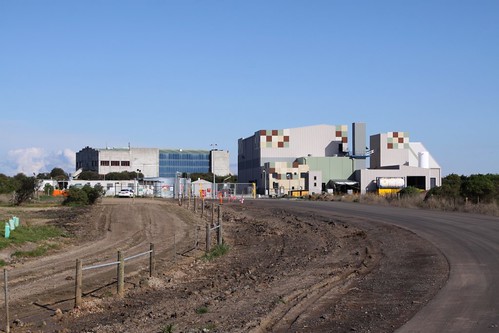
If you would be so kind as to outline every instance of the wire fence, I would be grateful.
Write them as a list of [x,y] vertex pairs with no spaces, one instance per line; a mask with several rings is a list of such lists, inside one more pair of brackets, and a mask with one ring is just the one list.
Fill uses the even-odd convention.
[[[81,306],[84,295],[90,295],[92,291],[85,291],[84,277],[94,279],[88,271],[100,270],[105,271],[117,268],[116,279],[112,279],[111,283],[103,283],[108,286],[116,283],[116,293],[120,296],[124,295],[125,275],[125,263],[137,259],[148,256],[148,272],[150,277],[155,276],[157,255],[154,244],[150,242],[148,250],[125,257],[123,251],[118,251],[117,259],[109,262],[103,262],[105,258],[98,259],[94,258],[76,259],[76,268],[68,262],[61,262],[56,270],[58,273],[40,278],[36,283],[43,284],[43,288],[37,288],[31,285],[34,290],[42,289],[44,294],[50,294],[54,290],[62,287],[70,293],[72,283],[68,281],[67,272],[75,269],[74,289],[74,307]],[[192,198],[180,198],[178,203],[195,215],[194,229],[186,233],[179,242],[175,234],[163,245],[161,257],[165,267],[170,267],[176,264],[178,255],[184,255],[199,248],[202,244],[199,235],[201,225],[205,225],[206,236],[203,240],[206,246],[205,251],[210,252],[213,241],[220,245],[223,241],[222,230],[222,201],[230,199],[214,200],[207,200],[194,197]],[[5,332],[10,332],[10,319],[9,304],[10,296],[9,287],[9,275],[13,276],[13,280],[22,280],[25,272],[17,273],[15,268],[11,270],[4,269],[4,305],[5,313],[4,322]],[[16,301],[30,304],[38,304],[28,296]],[[173,251],[173,257],[165,256],[165,252]],[[73,298],[69,295],[60,297],[66,300]],[[82,265],[85,261],[95,263],[86,266]],[[22,283],[15,286],[15,288],[22,288]],[[50,286],[46,285],[50,280]],[[93,285],[95,281],[90,280]]]

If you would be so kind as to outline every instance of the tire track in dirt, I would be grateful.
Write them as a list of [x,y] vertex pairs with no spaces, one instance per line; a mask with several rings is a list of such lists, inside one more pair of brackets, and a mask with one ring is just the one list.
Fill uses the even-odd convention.
[[325,303],[330,304],[348,292],[359,276],[363,276],[369,274],[372,270],[378,266],[382,255],[379,252],[379,248],[375,249],[377,254],[373,255],[373,244],[369,241],[369,247],[367,247],[364,255],[360,258],[361,262],[358,266],[350,268],[344,271],[331,272],[330,276],[304,289],[299,289],[283,297],[282,302],[266,317],[262,319],[259,327],[248,331],[252,333],[275,332],[288,332],[292,330],[292,326],[298,322],[302,316],[306,316],[315,305]]
[[[97,213],[95,218],[87,221],[89,231],[98,235],[95,240],[83,244],[66,246],[62,251],[58,251],[46,257],[30,260],[17,264],[10,269],[9,278],[10,301],[12,305],[14,318],[32,318],[38,316],[40,312],[40,306],[54,310],[56,306],[62,308],[71,306],[74,296],[74,286],[75,262],[77,258],[82,260],[84,267],[96,264],[116,261],[116,251],[121,250],[128,256],[147,251],[150,243],[155,243],[156,262],[170,257],[173,246],[170,239],[174,233],[179,243],[187,241],[183,239],[191,234],[187,231],[194,222],[188,219],[182,219],[176,211],[180,209],[172,204],[164,201],[135,199],[126,201],[113,199],[106,199],[96,209]],[[116,266],[104,269],[84,271],[84,293],[114,282],[116,278]],[[127,262],[126,271],[127,277],[135,275],[149,263],[144,260],[132,260]],[[35,302],[39,306],[32,306]]]

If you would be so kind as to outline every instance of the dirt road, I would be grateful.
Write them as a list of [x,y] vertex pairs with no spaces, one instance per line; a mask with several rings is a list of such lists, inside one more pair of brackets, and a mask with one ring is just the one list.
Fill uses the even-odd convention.
[[[247,200],[243,203],[223,204],[224,242],[230,246],[229,254],[211,261],[202,260],[202,250],[189,252],[177,257],[176,265],[171,265],[172,243],[163,241],[174,232],[185,248],[192,244],[196,227],[205,225],[199,214],[171,202],[137,200],[107,200],[88,213],[90,217],[73,223],[92,227],[82,229],[87,236],[100,229],[100,238],[86,237],[77,245],[67,247],[64,252],[13,269],[19,276],[16,288],[38,293],[52,303],[43,318],[39,313],[22,317],[29,305],[17,314],[25,325],[15,328],[16,332],[40,331],[81,332],[342,332],[392,332],[417,312],[439,289],[446,280],[448,269],[446,261],[434,247],[408,231],[381,224],[369,224],[369,228],[359,229],[343,217],[288,208],[284,210],[260,205],[258,201]],[[105,259],[114,260],[117,248],[132,254],[144,250],[150,241],[157,244],[160,260],[157,276],[147,280],[140,274],[127,275],[127,294],[123,299],[112,295],[112,285],[85,296],[83,308],[49,317],[63,295],[65,284],[71,290],[72,282],[64,279],[74,274],[74,258],[82,258],[89,264]],[[93,288],[108,284],[114,272],[89,276]],[[66,283],[55,289],[39,287],[39,281],[52,281],[53,276]],[[27,279],[28,289],[20,280],[39,273],[37,279]],[[131,272],[143,269],[138,265]]]
[[[34,260],[22,260],[9,267],[9,283],[11,306],[14,318],[19,318],[23,321],[39,320],[51,316],[56,309],[70,310],[74,303],[75,259],[82,259],[84,267],[88,266],[115,261],[118,249],[129,256],[149,250],[149,244],[154,242],[156,255],[160,268],[164,258],[172,258],[173,240],[174,234],[179,248],[191,246],[185,242],[193,237],[196,228],[193,218],[183,210],[178,210],[162,201],[139,199],[106,199],[90,211],[78,210],[82,215],[63,214],[61,219],[57,215],[52,219],[48,219],[48,223],[57,225],[69,231],[73,236],[63,248],[48,256]],[[109,268],[85,271],[83,293],[88,293],[93,290],[109,284],[116,280],[116,268]],[[133,275],[147,267],[148,260],[137,260],[127,265],[127,276]],[[43,210],[37,214],[51,215],[50,210]]]

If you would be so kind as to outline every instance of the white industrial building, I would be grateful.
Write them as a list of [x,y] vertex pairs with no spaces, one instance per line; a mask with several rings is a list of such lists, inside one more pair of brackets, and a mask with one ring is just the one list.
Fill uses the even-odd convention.
[[[306,191],[310,193],[319,193],[330,189],[355,191],[361,193],[372,192],[385,193],[395,190],[400,190],[400,182],[405,186],[412,186],[425,190],[441,184],[441,168],[422,143],[410,142],[408,132],[391,132],[370,136],[370,147],[366,147],[366,124],[355,122],[352,126],[352,148],[348,144],[348,125],[322,125],[276,130],[261,130],[246,138],[238,140],[238,182],[256,182],[260,194],[280,195],[298,191]],[[380,190],[379,179],[392,178],[398,181],[387,183],[398,184],[397,188],[387,188]],[[370,158],[369,168],[365,161]]]
[[134,172],[143,174],[145,178],[157,177],[168,178],[176,177],[178,173],[213,173],[218,176],[225,176],[230,173],[229,164],[229,151],[220,150],[159,149],[160,148],[135,148],[131,147],[121,148],[101,148],[95,149],[88,146],[76,153],[76,170],[91,171],[104,175],[113,172]]

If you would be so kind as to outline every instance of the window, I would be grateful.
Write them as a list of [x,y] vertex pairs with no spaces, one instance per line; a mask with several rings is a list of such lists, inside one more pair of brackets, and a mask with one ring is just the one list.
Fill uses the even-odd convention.
[[121,166],[130,166],[130,161],[121,161]]
[[120,162],[118,161],[111,161],[111,166],[120,166]]
[[[314,181],[317,180],[317,176],[314,176]],[[315,185],[314,184],[314,186],[315,186]]]
[[102,166],[109,166],[110,164],[110,162],[108,161],[101,161],[100,164]]
[[317,187],[317,183],[315,181],[314,183],[314,187]]

